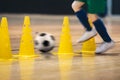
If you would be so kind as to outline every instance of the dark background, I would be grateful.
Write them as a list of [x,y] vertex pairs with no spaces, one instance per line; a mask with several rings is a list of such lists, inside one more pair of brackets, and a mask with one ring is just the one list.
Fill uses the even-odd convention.
[[1,1],[0,2],[0,13],[36,13],[51,14],[73,14],[73,12],[71,6],[73,0],[3,0]]
[[[0,13],[36,13],[40,14],[38,13],[45,14],[73,14],[73,9],[72,11],[71,5],[73,1],[74,0],[1,0],[0,3]],[[120,0],[112,0],[113,7],[112,8],[112,14],[120,14]]]
[[112,14],[118,14],[116,15],[120,14],[120,0],[112,0],[112,6],[113,4],[112,9]]

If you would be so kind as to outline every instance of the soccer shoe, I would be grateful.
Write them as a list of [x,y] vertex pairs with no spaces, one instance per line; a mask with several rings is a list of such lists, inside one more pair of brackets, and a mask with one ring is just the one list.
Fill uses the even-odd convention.
[[96,49],[95,53],[98,54],[102,53],[113,47],[115,44],[112,40],[111,42],[107,43],[109,42],[104,42]]
[[97,35],[97,33],[95,28],[94,28],[90,31],[86,31],[81,38],[76,41],[78,43],[80,43],[90,39],[91,38]]

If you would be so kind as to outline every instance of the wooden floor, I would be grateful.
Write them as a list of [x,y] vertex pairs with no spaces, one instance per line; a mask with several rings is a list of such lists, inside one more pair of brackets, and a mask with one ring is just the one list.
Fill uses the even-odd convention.
[[[86,57],[70,55],[52,55],[48,57],[47,59],[45,55],[41,55],[36,49],[35,52],[40,56],[33,58],[23,58],[25,59],[18,58],[14,59],[16,60],[8,61],[0,61],[0,80],[120,80],[120,17],[108,17],[104,19],[103,19],[110,35],[115,42],[115,47],[109,50],[101,55],[95,55],[95,57]],[[56,40],[56,47],[50,52],[53,53],[57,52],[59,47],[58,46],[60,41],[60,37],[63,20],[64,16],[66,16],[67,15],[63,15],[57,16],[59,15],[50,15],[30,14],[32,15],[26,14],[0,14],[0,18],[4,16],[8,18],[10,37],[11,41],[12,51],[13,54],[17,54],[19,53],[19,49],[20,41],[22,30],[24,16],[30,16],[31,20],[31,26],[33,34],[33,38],[35,36],[35,32],[47,32],[51,33],[55,36]],[[68,15],[70,22],[71,34],[73,45],[77,39],[82,35],[84,31],[82,25],[80,24],[75,16]],[[97,46],[102,42],[102,40],[98,34],[95,38]],[[75,52],[79,50],[81,50],[81,44],[77,44],[79,45],[73,46],[73,48]]]

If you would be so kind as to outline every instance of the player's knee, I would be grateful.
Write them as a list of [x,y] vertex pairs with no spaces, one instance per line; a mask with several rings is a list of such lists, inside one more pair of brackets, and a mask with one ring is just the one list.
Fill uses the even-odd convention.
[[91,22],[93,22],[97,20],[98,18],[99,17],[95,14],[88,14],[88,17]]
[[71,6],[74,12],[77,12],[75,11],[79,10],[79,8],[74,1]]
[[84,3],[83,3],[79,1],[74,1],[71,6],[74,12],[75,12],[79,11]]

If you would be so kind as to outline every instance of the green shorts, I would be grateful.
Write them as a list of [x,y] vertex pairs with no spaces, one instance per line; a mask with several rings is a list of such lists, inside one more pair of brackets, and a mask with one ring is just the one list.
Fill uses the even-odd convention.
[[84,2],[87,7],[88,14],[89,13],[94,13],[92,14],[96,13],[94,14],[99,13],[104,13],[105,11],[106,4],[106,0],[76,0],[79,1]]

